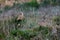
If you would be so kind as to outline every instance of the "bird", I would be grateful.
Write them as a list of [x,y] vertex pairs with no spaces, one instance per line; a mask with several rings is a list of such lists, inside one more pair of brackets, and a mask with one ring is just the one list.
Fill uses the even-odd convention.
[[19,20],[23,20],[24,19],[24,15],[22,11],[18,16],[17,18],[17,22]]

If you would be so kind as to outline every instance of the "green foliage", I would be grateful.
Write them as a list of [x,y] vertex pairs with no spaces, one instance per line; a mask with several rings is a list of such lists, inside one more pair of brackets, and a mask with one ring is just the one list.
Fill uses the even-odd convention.
[[10,33],[15,36],[17,32],[17,35],[19,35],[28,40],[29,39],[30,40],[30,38],[32,38],[36,36],[37,34],[37,32],[36,31],[28,30],[15,30]]
[[51,0],[52,5],[54,5],[58,4],[57,0]]
[[23,6],[19,3],[14,3],[13,7],[18,7]]
[[39,31],[49,29],[49,28],[44,26],[40,26],[33,29],[36,31]]
[[11,35],[16,36],[17,36],[17,30],[12,30],[11,33]]
[[4,10],[7,11],[13,7],[7,6],[6,7],[5,5]]
[[45,0],[41,3],[44,5],[45,5],[45,6],[50,4],[50,0]]
[[41,3],[42,6],[53,5],[53,6],[59,4],[57,1],[59,0],[43,0]]
[[0,10],[0,13],[2,13],[2,10]]
[[47,38],[48,38],[48,40],[51,35],[51,31],[52,31],[49,27],[41,26],[39,27],[37,27],[32,30],[34,30],[38,32],[41,32],[41,34],[44,39],[45,40]]
[[33,7],[37,7],[38,9],[39,5],[36,0],[31,0],[33,1],[28,4],[29,5]]
[[2,31],[0,34],[0,38],[2,39],[5,38],[5,35]]
[[53,17],[53,22],[58,25],[60,25],[60,16],[57,16]]
[[41,28],[42,32],[41,32],[45,37],[50,31],[51,30],[47,27],[43,27]]
[[32,0],[31,2],[23,3],[23,5],[31,7],[39,8],[39,5],[36,0]]

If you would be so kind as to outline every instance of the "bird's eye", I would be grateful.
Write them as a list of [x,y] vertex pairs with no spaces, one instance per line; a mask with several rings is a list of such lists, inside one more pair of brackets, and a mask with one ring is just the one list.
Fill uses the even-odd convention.
[[19,14],[22,15],[22,13]]

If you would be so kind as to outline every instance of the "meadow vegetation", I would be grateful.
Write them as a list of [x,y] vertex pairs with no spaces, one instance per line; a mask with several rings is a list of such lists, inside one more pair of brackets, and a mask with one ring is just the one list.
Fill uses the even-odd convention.
[[[18,15],[6,16],[8,17],[3,16],[1,20],[0,18],[0,40],[59,40],[54,38],[57,38],[53,35],[55,34],[52,34],[52,31],[53,27],[48,26],[44,26],[43,24],[43,26],[38,24],[38,18],[36,16],[38,15],[34,14],[33,15],[34,11],[31,15],[25,16],[28,14],[23,15],[24,17],[25,18],[21,20],[17,20],[18,16],[19,15],[17,12]],[[52,5],[50,6],[55,5],[59,4],[58,5],[60,4],[57,0],[45,0],[41,1],[40,5],[37,1],[38,0],[32,0],[31,2],[23,3],[24,4],[16,3],[18,4],[14,3],[14,4],[11,8],[10,6],[6,6],[4,7],[4,11],[1,10],[0,9],[0,13],[3,13],[5,10],[7,13],[10,9],[14,8],[18,8],[17,9],[23,8],[23,10],[26,10],[27,8],[27,11],[31,9],[29,9],[31,6],[32,10],[34,8],[38,9],[40,6],[45,6]],[[60,16],[56,16],[52,18],[53,23],[57,25],[60,25],[60,17],[59,19]],[[19,9],[19,11],[20,11],[20,10]]]
[[[45,26],[38,25],[32,18],[26,18],[24,20],[20,20],[20,23],[18,21],[16,18],[18,17],[11,17],[11,19],[10,18],[6,20],[0,20],[1,22],[0,22],[0,26],[1,28],[0,29],[2,29],[2,30],[0,30],[0,31],[2,31],[0,36],[1,39],[6,39],[7,40],[7,38],[8,38],[8,40],[14,40],[15,38],[16,37],[17,40],[19,40],[19,39],[22,40],[23,39],[23,40],[31,40],[31,37],[33,39],[34,37],[37,37],[37,35],[42,35],[41,38],[37,38],[43,40],[51,39],[52,40],[51,37],[52,36],[52,33],[51,32],[52,32],[52,28]],[[20,24],[20,26],[17,25]],[[28,19],[30,19],[29,21]],[[27,27],[25,28],[25,27]],[[4,32],[2,33],[2,32]],[[6,36],[5,36],[6,35]],[[7,37],[8,36],[8,37]]]
[[60,25],[60,16],[54,16],[53,19],[54,24],[59,25]]

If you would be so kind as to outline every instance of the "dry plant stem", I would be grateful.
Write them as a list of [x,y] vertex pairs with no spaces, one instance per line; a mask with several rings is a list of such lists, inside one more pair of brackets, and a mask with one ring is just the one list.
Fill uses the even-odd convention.
[[57,31],[56,25],[55,27],[53,24],[52,29],[53,40],[58,40]]

